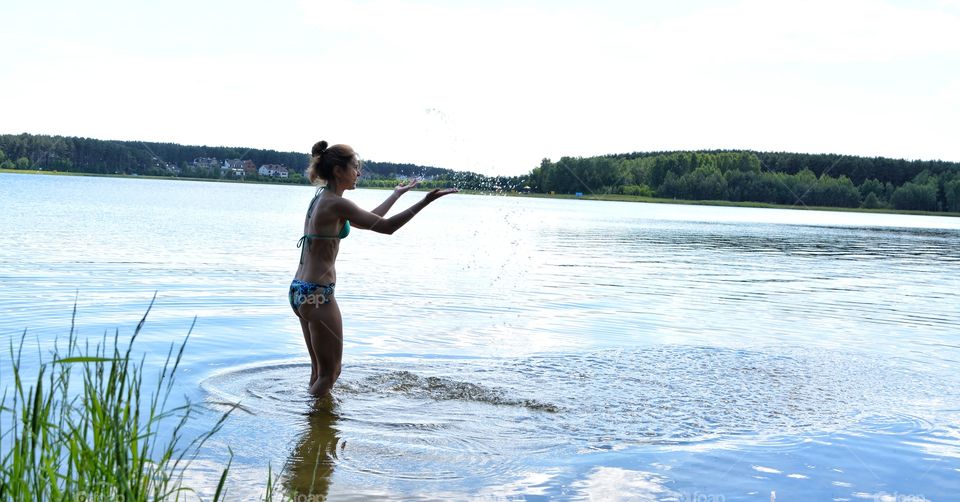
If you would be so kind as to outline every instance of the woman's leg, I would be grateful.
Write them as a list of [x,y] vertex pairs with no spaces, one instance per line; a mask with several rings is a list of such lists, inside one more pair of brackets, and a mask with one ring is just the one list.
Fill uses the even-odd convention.
[[318,376],[318,362],[313,346],[309,329],[309,324],[307,320],[299,318],[306,345],[311,361],[311,372],[309,381],[309,385],[312,386],[315,382]]
[[305,304],[301,306],[300,312],[309,322],[309,329],[311,342],[318,364],[318,377],[310,388],[311,394],[319,397],[329,393],[340,374],[343,348],[342,321],[340,310],[334,298],[330,298],[331,302],[324,304]]
[[318,373],[318,363],[309,330],[309,324],[301,312],[304,307],[304,303],[306,299],[303,292],[300,287],[295,284],[296,280],[291,285],[288,294],[290,305],[299,320],[304,337],[305,343],[311,362],[311,372],[309,380],[310,387],[315,383]]

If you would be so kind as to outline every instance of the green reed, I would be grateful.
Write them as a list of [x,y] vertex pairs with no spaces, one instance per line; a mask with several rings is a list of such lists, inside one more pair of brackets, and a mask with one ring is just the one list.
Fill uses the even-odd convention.
[[[16,350],[11,340],[9,352],[14,382],[12,388],[6,383],[0,406],[0,453],[0,501],[72,500],[179,500],[197,492],[184,485],[184,476],[206,440],[220,429],[232,409],[223,414],[209,430],[187,441],[184,435],[186,422],[199,411],[192,403],[170,407],[169,401],[176,373],[193,326],[177,351],[171,343],[155,387],[145,389],[143,385],[144,356],[138,361],[131,357],[133,345],[143,326],[153,301],[126,346],[122,348],[117,330],[110,344],[107,335],[91,350],[88,342],[81,348],[75,333],[76,304],[74,308],[67,347],[54,347],[51,360],[45,363],[41,355],[35,378],[28,379],[21,368],[21,357],[26,335],[25,331]],[[230,465],[229,461],[221,474],[213,501],[225,498],[224,486]],[[80,388],[74,389],[69,385],[78,378],[82,379]]]

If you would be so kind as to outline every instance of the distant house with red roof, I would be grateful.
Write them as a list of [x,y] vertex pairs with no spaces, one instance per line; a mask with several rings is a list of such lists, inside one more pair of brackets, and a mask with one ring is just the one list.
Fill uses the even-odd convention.
[[288,168],[282,165],[276,164],[264,164],[258,169],[258,174],[262,176],[267,176],[283,178],[288,178],[289,174]]

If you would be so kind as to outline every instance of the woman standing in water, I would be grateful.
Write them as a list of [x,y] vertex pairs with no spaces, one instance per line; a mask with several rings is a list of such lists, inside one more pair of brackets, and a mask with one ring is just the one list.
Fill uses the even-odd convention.
[[318,189],[307,211],[303,235],[298,244],[301,249],[300,264],[289,289],[289,302],[300,322],[311,361],[310,392],[317,397],[328,394],[340,374],[343,344],[341,313],[334,295],[336,279],[335,264],[341,239],[346,238],[352,228],[366,229],[385,234],[392,234],[427,205],[440,197],[457,191],[457,189],[433,189],[423,199],[402,212],[388,218],[383,217],[400,196],[415,186],[416,182],[396,187],[393,193],[379,206],[371,211],[364,210],[342,196],[346,190],[355,189],[361,170],[359,158],[350,146],[341,144],[329,147],[325,140],[314,145],[307,175],[311,183],[318,184],[321,179],[325,185]]

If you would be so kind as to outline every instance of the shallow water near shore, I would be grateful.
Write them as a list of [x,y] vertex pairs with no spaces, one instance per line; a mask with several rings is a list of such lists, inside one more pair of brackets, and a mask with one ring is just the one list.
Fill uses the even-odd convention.
[[[440,200],[391,237],[357,230],[342,242],[336,289],[345,324],[344,370],[331,401],[317,402],[304,392],[309,369],[298,324],[286,304],[286,289],[296,267],[303,214],[314,190],[304,187],[104,178],[0,175],[6,218],[0,224],[0,342],[5,347],[27,330],[28,359],[67,333],[75,297],[80,338],[130,334],[156,291],[157,298],[136,347],[146,353],[148,369],[157,368],[171,343],[178,344],[198,317],[177,376],[177,393],[208,410],[190,426],[200,432],[228,407],[239,402],[224,428],[206,445],[187,482],[209,495],[231,451],[230,494],[257,498],[264,492],[269,464],[292,494],[317,493],[337,499],[581,498],[659,500],[951,500],[960,490],[960,269],[960,219],[936,217],[453,195]],[[348,196],[364,207],[375,207],[389,192],[357,189]],[[410,193],[398,204],[399,210],[422,195]],[[5,388],[10,367],[3,365],[0,377]]]

